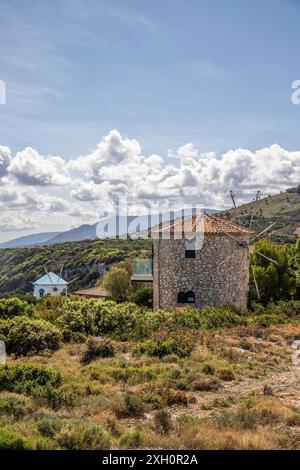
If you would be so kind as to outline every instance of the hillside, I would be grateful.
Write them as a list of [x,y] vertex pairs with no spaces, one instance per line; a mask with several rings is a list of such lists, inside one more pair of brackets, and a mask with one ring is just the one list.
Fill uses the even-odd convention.
[[232,221],[243,225],[249,227],[252,218],[251,228],[257,232],[261,231],[275,221],[276,224],[269,233],[271,238],[275,241],[280,242],[294,242],[296,238],[295,232],[300,233],[300,185],[296,188],[292,188],[273,196],[267,196],[255,202],[254,201],[223,212],[222,216]]
[[102,263],[112,263],[128,257],[132,257],[137,256],[139,252],[147,246],[147,241],[139,240],[134,241],[120,240],[86,240],[88,241],[73,242],[58,244],[51,246],[45,246],[21,248],[13,248],[0,250],[0,294],[5,295],[13,293],[21,293],[32,292],[32,286],[31,282],[45,273],[44,267],[55,272],[59,272],[63,265],[62,277],[68,281],[75,280],[70,285],[70,290],[74,290],[92,285],[99,279],[99,271]]

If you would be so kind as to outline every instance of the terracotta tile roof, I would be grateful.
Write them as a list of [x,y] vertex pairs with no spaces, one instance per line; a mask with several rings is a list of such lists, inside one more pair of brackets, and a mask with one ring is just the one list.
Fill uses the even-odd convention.
[[156,228],[152,229],[152,234],[158,234],[166,233],[170,230],[171,235],[175,233],[182,233],[184,227],[185,233],[186,232],[195,232],[197,227],[201,231],[204,223],[204,234],[207,235],[227,235],[226,234],[234,236],[246,236],[250,237],[254,232],[246,228],[228,221],[223,218],[204,213],[204,216],[200,215],[192,215],[184,217],[184,226],[182,217],[173,221],[165,223]]

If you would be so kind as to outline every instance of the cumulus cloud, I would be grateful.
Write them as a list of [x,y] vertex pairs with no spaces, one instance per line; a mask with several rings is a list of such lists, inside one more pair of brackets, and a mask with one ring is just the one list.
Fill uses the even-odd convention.
[[0,144],[0,177],[5,176],[7,172],[7,169],[10,163],[12,158],[10,149],[6,146],[1,146]]
[[0,230],[4,232],[17,231],[21,231],[34,229],[36,226],[34,219],[28,216],[20,214],[16,215],[17,214],[6,214],[0,216]]
[[276,144],[254,151],[241,148],[229,150],[221,155],[215,152],[204,152],[192,143],[186,143],[173,152],[167,151],[166,155],[144,155],[138,141],[121,135],[116,129],[104,136],[93,151],[67,162],[60,157],[42,156],[35,149],[27,148],[13,156],[8,147],[0,147],[0,207],[2,211],[12,208],[17,211],[33,211],[37,213],[56,214],[64,213],[78,221],[95,221],[95,216],[101,212],[111,210],[118,200],[126,197],[132,209],[145,207],[151,202],[165,203],[170,202],[177,207],[185,203],[198,204],[213,208],[226,208],[226,195],[231,188],[235,190],[241,203],[251,200],[256,189],[261,189],[263,194],[267,195],[300,184],[300,151],[290,152]]
[[99,143],[95,151],[88,155],[82,156],[76,159],[70,161],[68,167],[72,170],[83,171],[86,175],[86,176],[91,178],[98,182],[103,181],[102,168],[109,166],[117,166],[121,164],[134,162],[138,163],[141,151],[141,147],[137,141],[126,138],[123,139],[117,130],[111,130],[108,135],[104,137]]
[[74,189],[71,190],[71,194],[74,198],[79,200],[82,201],[90,201],[99,199],[101,195],[101,191],[99,185],[96,185],[93,181],[83,182],[78,181]]
[[60,212],[69,210],[70,206],[68,202],[62,198],[39,193],[35,188],[30,188],[22,189],[7,185],[0,188],[0,209],[22,209],[26,211],[56,212]]
[[15,157],[12,160],[8,168],[8,172],[12,175],[16,177],[19,182],[25,184],[29,185],[48,186],[52,185],[57,186],[68,184],[69,180],[66,168],[65,162],[62,158],[53,156],[43,156],[29,146],[22,151],[17,153]]
[[103,138],[92,153],[70,161],[67,167],[72,171],[81,172],[85,181],[78,185],[72,191],[72,197],[82,201],[93,201],[97,200],[114,202],[118,196],[127,195],[130,203],[138,205],[149,200],[162,200],[195,203],[213,207],[222,207],[224,202],[224,195],[231,187],[239,193],[242,202],[249,199],[249,192],[255,187],[259,187],[268,194],[298,183],[300,176],[300,152],[290,152],[275,144],[269,147],[252,152],[246,149],[229,150],[222,155],[212,152],[203,153],[193,143],[188,143],[180,147],[175,153],[172,164],[170,164],[170,154],[167,159],[159,155],[143,156],[139,142],[133,139],[123,138],[118,131],[114,130]]

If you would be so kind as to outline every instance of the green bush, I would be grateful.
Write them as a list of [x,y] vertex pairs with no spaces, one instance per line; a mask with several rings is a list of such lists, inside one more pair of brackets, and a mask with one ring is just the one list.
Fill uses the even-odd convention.
[[175,354],[179,357],[183,358],[190,355],[194,347],[194,341],[191,335],[186,332],[182,333],[172,332],[161,332],[156,338],[144,342],[137,346],[135,350],[136,354],[146,354],[150,356],[156,356],[160,358],[168,355]]
[[139,325],[142,324],[144,309],[132,303],[123,303],[119,304],[113,301],[99,300],[90,299],[88,300],[67,300],[62,306],[60,310],[60,314],[57,319],[57,324],[62,330],[65,339],[72,339],[73,334],[100,336],[105,335],[122,340],[126,340],[135,336],[140,329]]
[[53,438],[60,430],[62,426],[62,421],[56,418],[50,419],[52,418],[46,418],[46,417],[37,421],[36,425],[37,427],[38,432],[44,437]]
[[43,386],[50,385],[57,388],[61,383],[61,375],[57,372],[43,366],[24,364],[10,364],[8,365],[4,365],[0,367],[0,391],[7,391],[19,393],[24,393],[30,395],[36,386]]
[[215,369],[211,364],[207,363],[203,364],[202,368],[202,372],[208,375],[214,375],[215,373]]
[[142,398],[138,395],[133,393],[125,393],[121,400],[116,403],[113,407],[115,413],[118,418],[135,417],[140,417],[144,415],[145,407]]
[[4,428],[0,428],[0,451],[3,450],[28,450],[32,449],[32,446],[30,442],[22,437],[19,436],[12,431],[9,430]]
[[220,386],[220,384],[218,380],[214,378],[209,378],[207,377],[201,378],[202,377],[195,379],[192,383],[193,390],[198,391],[213,391],[217,390]]
[[104,338],[94,337],[90,337],[86,342],[81,358],[81,362],[84,364],[88,364],[93,360],[99,358],[114,357],[114,348],[110,340]]
[[74,394],[69,391],[65,391],[59,388],[62,380],[59,373],[43,366],[37,366],[26,364],[14,364],[10,365],[5,365],[0,367],[0,391],[8,391],[18,393],[20,393],[31,396],[42,404],[46,404],[56,409],[62,406],[72,406],[74,402],[75,398]]
[[132,302],[136,303],[137,305],[142,306],[149,308],[152,308],[153,304],[153,290],[152,288],[145,285],[142,285],[137,288],[133,293],[131,297]]
[[154,416],[154,422],[155,428],[159,433],[164,434],[168,434],[172,429],[172,420],[170,412],[164,409],[161,409],[156,412]]
[[265,313],[267,314],[280,316],[284,315],[288,317],[289,318],[295,318],[300,317],[300,301],[294,300],[290,300],[288,301],[279,301],[276,303],[269,303],[265,309]]
[[52,350],[56,350],[59,348],[59,344],[62,338],[60,331],[50,323],[43,320],[34,320],[24,317],[19,317],[9,321],[6,333],[6,345],[8,354],[14,353],[17,357],[18,356],[38,353],[46,349]]
[[45,386],[38,386],[31,392],[32,396],[42,405],[49,405],[52,409],[56,410],[62,407],[71,407],[75,404],[76,396],[73,391],[68,391],[55,387],[50,384],[46,384]]
[[109,437],[105,431],[100,427],[96,425],[85,422],[76,422],[74,423],[69,423],[62,428],[56,437],[59,444],[62,448],[69,450],[102,450],[109,449],[110,443]]
[[11,394],[12,395],[4,396],[0,396],[0,416],[5,415],[9,416],[12,420],[17,420],[30,413],[33,409],[29,398],[20,396],[19,395]]
[[13,298],[4,299],[0,299],[0,318],[7,319],[12,318],[16,316],[25,315],[31,316],[33,312],[33,306],[22,300],[16,297],[11,297]]
[[212,307],[205,307],[200,309],[192,308],[181,308],[174,312],[174,317],[177,324],[190,329],[212,329],[247,324],[247,318],[245,314],[238,312],[235,308],[225,307],[216,308]]
[[233,371],[231,369],[227,368],[223,368],[218,371],[218,376],[221,380],[226,381],[232,381],[235,379],[235,375]]
[[120,437],[119,441],[121,446],[126,448],[133,449],[140,447],[144,443],[145,439],[145,436],[143,432],[139,430],[135,429],[136,430],[126,432]]

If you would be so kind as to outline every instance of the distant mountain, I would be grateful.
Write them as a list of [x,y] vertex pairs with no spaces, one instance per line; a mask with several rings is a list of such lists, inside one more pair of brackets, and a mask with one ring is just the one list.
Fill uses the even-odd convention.
[[[127,233],[130,234],[149,229],[151,225],[151,221],[149,220],[147,215],[140,216],[139,221],[139,226],[135,226],[134,221],[138,216],[134,215],[131,216],[117,216],[116,220],[112,217],[105,218],[94,224],[84,224],[72,229],[62,232],[52,232],[30,235],[11,240],[0,244],[0,249],[7,248],[46,245],[51,245],[75,241],[89,240],[93,240],[97,238],[113,238],[115,235],[122,236]],[[161,215],[161,222],[169,220],[170,216],[169,212]],[[180,211],[174,213],[173,217],[176,218],[180,216]],[[217,211],[211,209],[206,209],[206,212],[213,213]]]
[[65,243],[66,242],[86,240],[86,239],[91,240],[97,238],[96,229],[97,223],[92,225],[86,224],[80,226],[73,229],[67,230],[68,231],[58,233],[49,240],[47,244]]
[[44,244],[48,244],[46,243],[60,232],[45,232],[43,233],[39,233],[20,237],[0,244],[0,248],[12,248],[19,247],[32,246]]

